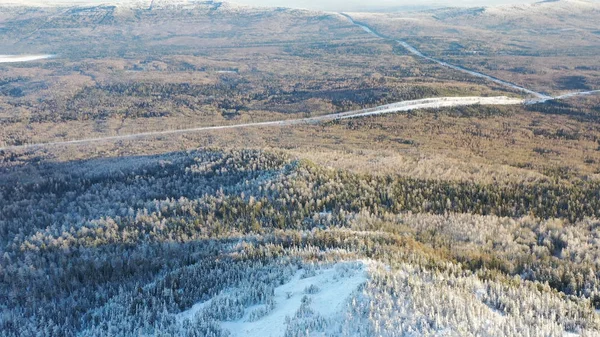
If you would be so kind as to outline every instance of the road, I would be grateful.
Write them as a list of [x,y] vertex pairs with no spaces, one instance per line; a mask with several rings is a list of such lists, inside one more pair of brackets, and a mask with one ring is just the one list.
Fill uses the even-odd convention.
[[[410,52],[416,56],[452,69],[477,77],[483,78],[509,88],[516,89],[536,97],[532,100],[526,100],[502,96],[498,97],[454,97],[432,98],[394,103],[373,108],[299,119],[273,121],[220,126],[201,127],[185,129],[156,131],[133,134],[81,139],[75,140],[51,142],[0,147],[0,151],[4,151],[65,145],[73,145],[100,142],[136,139],[155,136],[181,134],[208,131],[256,127],[277,127],[304,124],[312,124],[327,121],[350,118],[369,116],[422,109],[472,105],[511,105],[541,103],[551,100],[568,98],[576,96],[589,95],[600,93],[600,90],[581,92],[576,92],[554,97],[546,95],[488,75],[460,67],[425,55],[404,41],[394,40]],[[393,40],[380,34],[364,24],[357,22],[347,14],[341,14],[353,23],[375,37],[388,40]]]
[[406,42],[401,40],[395,40],[379,33],[365,24],[356,21],[350,16],[341,12],[340,14],[349,20],[353,24],[361,28],[368,33],[378,38],[388,40],[393,40],[399,44],[412,54],[418,57],[438,64],[444,67],[468,74],[472,76],[482,78],[512,89],[516,89],[536,97],[536,102],[551,100],[553,97],[520,86],[516,84],[505,81],[486,74],[481,73],[458,66],[447,63],[447,62],[430,57],[424,54]]
[[457,97],[435,98],[401,102],[379,107],[372,111],[359,112],[349,115],[336,117],[338,119],[353,118],[392,113],[403,112],[421,109],[436,109],[446,107],[464,106],[473,105],[513,105],[524,104],[526,100],[515,98],[511,98],[503,96],[498,97]]
[[565,99],[578,96],[585,96],[595,94],[599,94],[600,90],[596,90],[570,93],[558,96],[550,96],[543,93],[540,93],[513,83],[502,80],[489,75],[471,70],[458,66],[427,56],[411,45],[404,41],[392,39],[381,34],[365,24],[354,20],[352,17],[344,13],[338,13],[349,20],[353,24],[359,27],[371,35],[381,39],[392,40],[396,42],[414,55],[418,57],[438,64],[442,66],[462,72],[476,77],[483,78],[506,87],[518,90],[536,97],[535,99],[529,100],[525,103],[542,103],[548,101],[560,99]]
[[554,97],[553,99],[565,99],[578,96],[586,96],[600,93],[600,90],[593,90],[591,91],[575,92],[566,94],[559,96]]
[[431,98],[394,103],[373,108],[345,112],[305,118],[241,124],[233,125],[201,127],[185,129],[156,131],[125,135],[111,136],[52,142],[0,147],[0,151],[10,151],[37,148],[45,148],[53,146],[72,145],[77,145],[101,142],[124,140],[129,140],[166,135],[170,135],[192,133],[204,131],[235,129],[253,127],[278,127],[305,124],[314,124],[333,120],[367,116],[409,111],[419,109],[474,105],[516,105],[526,103],[523,99],[512,98],[502,96],[498,97],[455,97]]

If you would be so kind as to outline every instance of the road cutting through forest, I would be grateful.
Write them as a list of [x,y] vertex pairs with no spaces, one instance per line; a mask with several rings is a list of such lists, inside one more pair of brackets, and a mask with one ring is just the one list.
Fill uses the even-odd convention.
[[394,103],[380,106],[373,108],[337,113],[305,118],[229,125],[200,127],[185,129],[180,129],[146,132],[134,134],[101,137],[71,140],[0,147],[0,151],[4,151],[66,145],[76,145],[109,141],[130,140],[158,136],[192,133],[196,132],[233,129],[253,127],[273,127],[290,126],[302,124],[312,124],[339,119],[368,116],[421,109],[473,105],[516,105],[526,103],[523,99],[501,96],[499,97],[453,97],[431,98]]
[[183,129],[176,129],[146,132],[126,135],[120,135],[60,141],[9,146],[0,147],[0,151],[5,151],[66,145],[76,145],[100,142],[138,139],[159,136],[192,133],[196,132],[233,129],[253,127],[275,127],[290,126],[302,124],[311,124],[340,119],[354,118],[422,109],[426,109],[472,105],[513,105],[539,103],[559,99],[564,99],[576,96],[588,95],[600,93],[600,90],[581,92],[576,92],[554,97],[528,89],[512,83],[481,73],[467,69],[427,56],[404,41],[391,39],[377,32],[367,25],[356,21],[350,15],[339,13],[351,22],[368,33],[378,38],[396,41],[411,53],[416,56],[441,65],[476,77],[483,78],[506,87],[518,90],[535,97],[531,99],[510,98],[505,96],[491,97],[440,97],[398,102],[371,108],[304,118],[217,126],[207,126]]

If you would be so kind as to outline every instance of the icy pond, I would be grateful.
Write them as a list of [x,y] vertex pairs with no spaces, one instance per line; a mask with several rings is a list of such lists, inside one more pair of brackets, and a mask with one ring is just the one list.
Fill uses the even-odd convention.
[[52,58],[56,56],[55,55],[47,54],[44,54],[40,55],[0,55],[0,63],[9,63],[26,62],[39,60]]

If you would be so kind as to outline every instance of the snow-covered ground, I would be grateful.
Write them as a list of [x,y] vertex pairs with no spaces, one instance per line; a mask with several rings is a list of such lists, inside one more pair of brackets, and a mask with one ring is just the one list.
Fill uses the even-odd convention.
[[[255,321],[250,318],[252,311],[266,307],[262,305],[246,308],[243,318],[236,321],[222,322],[221,326],[232,333],[232,337],[279,337],[284,336],[287,327],[286,318],[293,318],[301,307],[304,296],[310,299],[310,307],[314,313],[328,320],[335,321],[342,319],[346,304],[354,291],[367,281],[366,262],[351,262],[349,263],[339,263],[329,268],[310,271],[302,269],[297,271],[290,281],[276,288],[274,294],[274,308],[261,318]],[[179,320],[192,319],[200,311],[208,307],[210,300],[195,305],[190,309],[177,315]]]
[[54,57],[54,55],[51,55],[48,54],[44,55],[0,55],[0,63],[9,63],[26,62],[39,60],[48,59]]
[[178,314],[177,319],[182,322],[187,319],[189,320],[193,320],[194,316],[199,312],[201,311],[209,305],[210,305],[210,299],[209,301],[201,302],[195,304],[189,309]]

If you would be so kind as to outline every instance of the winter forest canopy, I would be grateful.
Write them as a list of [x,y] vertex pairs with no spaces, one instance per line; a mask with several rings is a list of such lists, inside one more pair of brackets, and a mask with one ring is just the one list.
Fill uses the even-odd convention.
[[[205,150],[126,159],[42,165],[39,179],[19,183],[11,174],[2,184],[2,282],[3,316],[1,329],[6,336],[36,335],[93,336],[163,335],[228,336],[224,321],[257,320],[284,305],[275,290],[290,281],[296,273],[316,275],[332,268],[348,268],[365,273],[365,281],[356,287],[340,312],[325,318],[310,308],[311,290],[307,290],[301,306],[285,322],[285,336],[303,336],[307,330],[316,335],[434,335],[445,329],[466,335],[510,336],[527,330],[532,336],[560,336],[565,330],[592,336],[600,327],[595,308],[600,305],[600,285],[596,271],[600,254],[595,183],[567,188],[546,184],[501,187],[471,183],[454,183],[352,173],[320,167],[310,162],[270,152]],[[178,318],[197,303],[211,303],[183,320]],[[317,295],[320,284],[312,284]]]

